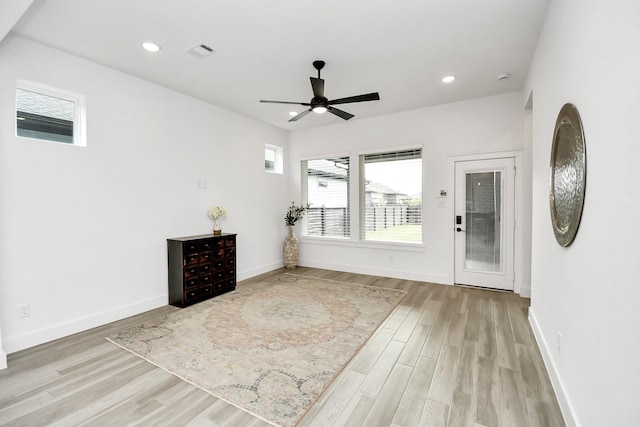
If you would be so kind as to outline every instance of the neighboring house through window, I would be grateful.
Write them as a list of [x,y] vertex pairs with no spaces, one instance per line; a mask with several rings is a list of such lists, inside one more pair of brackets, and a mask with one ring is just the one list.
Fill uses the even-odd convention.
[[360,183],[361,240],[414,243],[422,243],[422,165],[421,148],[360,155]]
[[306,235],[327,237],[346,238],[350,237],[349,180],[350,176],[349,157],[345,156],[302,161],[303,175],[306,179],[305,186],[306,196],[304,200],[311,205],[306,218]]

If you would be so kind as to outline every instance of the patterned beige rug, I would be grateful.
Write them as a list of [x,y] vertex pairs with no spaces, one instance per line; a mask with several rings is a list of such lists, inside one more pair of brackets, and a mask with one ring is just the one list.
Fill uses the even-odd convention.
[[294,426],[338,374],[406,295],[401,291],[283,273],[268,280],[240,287],[235,291],[192,306],[158,319],[129,328],[111,336],[107,339],[173,374],[270,423],[280,426]]

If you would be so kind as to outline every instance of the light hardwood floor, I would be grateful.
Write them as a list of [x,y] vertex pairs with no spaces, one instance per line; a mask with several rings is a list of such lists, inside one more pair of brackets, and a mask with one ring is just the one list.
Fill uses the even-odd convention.
[[[293,273],[376,286],[404,289],[410,293],[302,419],[299,426],[468,426],[472,427],[491,426],[565,426],[537,345],[527,321],[528,300],[508,293],[299,267]],[[180,309],[168,306],[9,355],[9,368],[0,372],[0,425],[17,426],[104,426],[108,425],[179,426],[265,426],[269,425],[154,366],[105,340],[103,336],[130,325]],[[238,284],[246,287],[265,276],[283,272],[279,270]]]

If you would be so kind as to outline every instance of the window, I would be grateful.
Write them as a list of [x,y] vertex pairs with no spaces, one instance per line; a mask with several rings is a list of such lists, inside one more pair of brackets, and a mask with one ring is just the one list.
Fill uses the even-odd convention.
[[422,165],[421,148],[398,151],[360,155],[361,185],[361,236],[363,240],[415,243],[422,243]]
[[267,172],[281,174],[283,173],[283,151],[282,147],[280,147],[268,144],[265,144],[265,171]]
[[346,238],[350,236],[349,181],[350,174],[349,167],[349,157],[336,157],[302,161],[302,166],[306,195],[306,202],[311,204],[306,220],[307,225],[306,236],[312,236],[335,237]]
[[84,97],[33,83],[18,82],[16,90],[16,136],[83,146],[86,145],[84,122]]

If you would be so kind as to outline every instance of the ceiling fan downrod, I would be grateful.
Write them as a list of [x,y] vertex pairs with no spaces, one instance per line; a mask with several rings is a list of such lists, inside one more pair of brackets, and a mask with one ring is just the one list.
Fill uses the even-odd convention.
[[316,70],[317,68],[318,74],[318,79],[320,79],[321,78],[320,73],[322,69],[323,69],[325,65],[325,61],[319,60],[317,60],[313,62],[313,65]]

